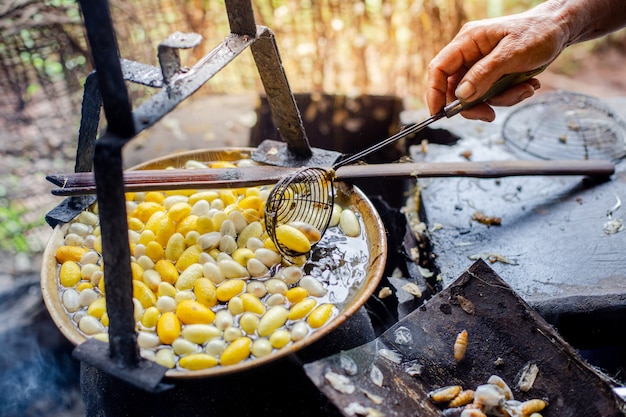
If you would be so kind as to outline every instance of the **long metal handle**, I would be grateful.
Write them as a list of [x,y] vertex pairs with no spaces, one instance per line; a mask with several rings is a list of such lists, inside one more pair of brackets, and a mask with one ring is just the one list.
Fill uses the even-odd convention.
[[410,125],[404,129],[390,137],[379,142],[368,148],[342,160],[333,165],[333,170],[353,163],[387,146],[413,133],[416,133],[435,121],[441,119],[444,115],[441,111],[438,114],[434,115],[420,123]]
[[481,98],[470,102],[463,101],[458,99],[447,105],[440,111],[422,122],[415,124],[409,126],[392,136],[386,139],[381,141],[370,147],[338,162],[332,167],[335,169],[351,164],[405,137],[421,130],[432,123],[444,117],[449,118],[457,114],[489,99],[503,92],[513,86],[519,84],[532,78],[545,70],[547,66],[545,65],[530,71],[510,74],[502,76]]

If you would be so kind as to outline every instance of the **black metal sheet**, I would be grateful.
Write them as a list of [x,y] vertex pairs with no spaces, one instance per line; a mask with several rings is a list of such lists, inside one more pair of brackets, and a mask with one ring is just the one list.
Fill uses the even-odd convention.
[[[483,260],[478,260],[447,288],[395,325],[374,341],[360,347],[305,365],[305,370],[312,381],[346,416],[365,415],[363,409],[371,408],[370,415],[383,415],[387,417],[412,415],[427,416],[441,416],[443,411],[428,398],[428,392],[444,386],[459,384],[466,389],[474,389],[479,385],[485,384],[491,375],[498,375],[510,386],[517,400],[538,398],[547,400],[549,405],[542,412],[542,416],[623,416],[626,411],[626,404],[614,394],[608,380],[589,365],[559,336],[549,324],[522,299]],[[520,372],[529,363],[538,365],[539,373],[530,390],[523,392],[516,388]],[[453,347],[457,336],[464,328],[469,333],[466,357],[458,364],[453,357]],[[328,372],[343,376],[354,389],[351,393],[340,392],[329,383]],[[417,376],[412,376],[406,371],[411,367],[421,370]],[[361,407],[361,414],[352,412]]]

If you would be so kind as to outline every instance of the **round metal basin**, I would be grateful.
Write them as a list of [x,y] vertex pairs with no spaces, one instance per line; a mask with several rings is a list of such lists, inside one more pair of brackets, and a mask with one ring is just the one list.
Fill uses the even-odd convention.
[[[305,338],[276,351],[265,357],[249,359],[235,365],[216,367],[193,371],[170,369],[165,376],[169,378],[202,378],[235,373],[277,360],[312,344],[330,333],[343,323],[361,307],[377,287],[386,263],[386,233],[380,217],[372,204],[360,190],[345,183],[337,183],[337,192],[336,201],[345,207],[351,207],[362,217],[362,224],[365,229],[365,237],[370,256],[366,267],[366,278],[358,285],[351,287],[348,297],[337,315],[328,323]],[[46,248],[41,273],[41,284],[44,301],[53,320],[63,334],[75,345],[81,344],[87,337],[79,331],[65,310],[61,302],[57,277],[58,265],[55,255],[57,248],[63,244],[64,226],[56,226]],[[228,160],[232,161],[249,157],[254,148],[233,148],[184,152],[149,161],[131,169],[163,169],[168,166],[181,167],[189,160],[205,161]]]

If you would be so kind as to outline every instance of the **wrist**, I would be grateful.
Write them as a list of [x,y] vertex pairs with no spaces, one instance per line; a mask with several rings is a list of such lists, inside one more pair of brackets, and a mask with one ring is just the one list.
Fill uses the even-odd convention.
[[622,0],[548,0],[535,8],[541,13],[546,13],[546,16],[554,22],[555,26],[561,29],[564,43],[563,48],[581,42],[597,38],[625,26],[626,22],[626,2]]

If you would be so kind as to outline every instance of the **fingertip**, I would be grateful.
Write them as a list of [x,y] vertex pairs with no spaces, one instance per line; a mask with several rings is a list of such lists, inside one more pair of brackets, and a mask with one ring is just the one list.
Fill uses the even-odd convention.
[[445,95],[439,91],[433,88],[429,88],[426,93],[426,103],[428,107],[429,111],[431,115],[438,113],[445,104]]
[[541,83],[539,79],[536,78],[532,78],[528,81],[535,91],[541,88]]

